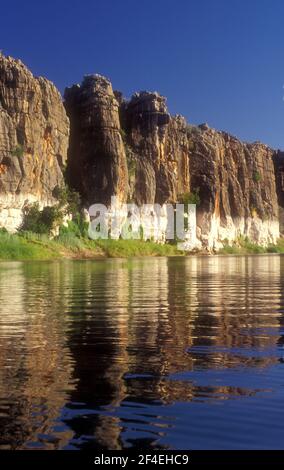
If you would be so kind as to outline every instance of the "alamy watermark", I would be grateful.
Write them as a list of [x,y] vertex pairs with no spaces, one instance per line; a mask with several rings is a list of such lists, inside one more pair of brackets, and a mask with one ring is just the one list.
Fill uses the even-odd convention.
[[162,243],[167,241],[176,240],[178,244],[178,248],[183,250],[185,249],[189,250],[195,248],[197,242],[196,237],[196,204],[145,204],[138,206],[133,203],[121,203],[114,195],[111,199],[111,206],[108,207],[102,204],[94,204],[89,209],[90,222],[89,229],[89,237],[92,239],[117,239],[121,238],[125,240],[136,239],[151,240]]

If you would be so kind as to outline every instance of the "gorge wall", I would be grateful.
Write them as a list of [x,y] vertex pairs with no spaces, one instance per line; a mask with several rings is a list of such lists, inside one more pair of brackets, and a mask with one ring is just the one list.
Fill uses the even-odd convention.
[[193,145],[190,160],[191,188],[199,188],[200,204],[197,214],[198,235],[204,246],[219,248],[223,241],[232,241],[242,235],[259,244],[264,245],[275,242],[279,236],[279,212],[273,160],[274,152],[267,146],[257,142],[252,144],[244,143],[226,133],[213,130],[204,124],[196,128],[191,128],[189,135]]
[[259,244],[275,243],[284,224],[284,154],[278,153],[261,143],[244,143],[226,133],[213,130],[206,125],[190,126],[182,116],[171,116],[168,111],[165,98],[154,92],[141,92],[134,94],[130,100],[124,99],[121,93],[113,90],[109,80],[99,75],[86,76],[80,84],[66,89],[63,104],[59,93],[52,83],[43,78],[35,78],[20,61],[0,55],[0,225],[14,231],[20,225],[22,209],[27,202],[38,201],[41,206],[54,203],[53,192],[54,188],[63,184],[63,166],[68,162],[66,175],[70,185],[80,193],[85,207],[97,202],[109,205],[113,194],[122,202],[133,202],[137,204],[174,203],[189,200],[197,202],[197,235],[200,245],[211,250],[233,241],[240,236],[244,236]]
[[23,207],[29,203],[37,201],[41,207],[52,204],[54,200],[52,194],[54,188],[61,185],[63,181],[62,167],[66,163],[69,129],[69,124],[60,94],[52,83],[41,77],[35,78],[29,70],[20,61],[0,54],[0,225],[13,232],[21,224]]
[[198,200],[197,215],[197,236],[204,248],[217,249],[241,236],[263,245],[276,242],[279,235],[279,213],[280,195],[277,196],[276,179],[277,170],[274,166],[275,152],[262,143],[245,144],[227,133],[214,131],[206,125],[190,126],[182,116],[170,116],[166,104],[166,99],[157,93],[142,92],[134,94],[129,101],[124,100],[120,92],[112,92],[111,83],[101,76],[86,76],[81,85],[74,86],[65,92],[66,109],[71,123],[71,138],[69,150],[70,174],[70,183],[85,196],[85,203],[108,202],[110,194],[118,194],[121,200],[133,202],[137,205],[183,201],[189,195]]
[[68,170],[71,184],[81,195],[85,204],[103,203],[108,205],[111,201],[111,196],[115,195],[123,201],[125,200],[128,177],[125,148],[121,137],[118,104],[113,92],[110,82],[103,77],[97,75],[85,77],[81,85],[75,85],[65,90],[65,103],[71,126],[69,154],[69,166]]
[[277,195],[279,211],[279,217],[280,233],[284,235],[284,152],[279,151],[274,153],[273,157],[274,163],[274,168],[276,180]]

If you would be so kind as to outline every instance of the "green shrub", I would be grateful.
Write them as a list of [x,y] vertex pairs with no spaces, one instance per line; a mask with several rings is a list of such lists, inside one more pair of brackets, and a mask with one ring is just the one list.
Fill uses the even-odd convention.
[[67,226],[62,226],[61,225],[59,234],[61,235],[66,234],[72,234],[77,237],[80,238],[88,238],[88,235],[89,223],[85,221],[81,214],[78,214],[73,217],[73,219],[67,222]]
[[281,253],[281,251],[277,245],[269,245],[267,248],[267,252],[270,253]]
[[72,216],[77,216],[80,211],[81,203],[81,199],[79,193],[69,188],[67,184],[60,187],[58,185],[53,191],[53,195],[58,201],[58,207],[63,210],[65,214],[72,214]]
[[131,148],[127,143],[128,142],[124,141],[125,152],[126,156],[128,172],[128,174],[130,178],[134,176],[135,176],[136,172],[137,164],[135,156]]
[[224,245],[222,249],[219,250],[219,253],[222,254],[241,254],[240,252],[240,248],[235,245]]
[[87,228],[80,213],[80,205],[81,203],[79,194],[69,189],[65,184],[64,186],[55,188],[52,195],[59,201],[53,206],[47,206],[40,210],[37,202],[28,206],[23,210],[23,221],[19,231],[24,231],[42,234],[50,234],[55,227],[61,225],[66,214],[71,214],[74,220],[73,226],[69,227],[66,231],[77,231],[79,236],[86,236],[87,232]]
[[278,240],[276,245],[269,245],[267,249],[268,253],[284,253],[284,239],[282,238],[278,239]]
[[261,181],[262,179],[261,174],[257,171],[255,171],[253,175],[253,179],[255,183],[256,181],[256,183]]
[[128,171],[129,177],[134,177],[136,173],[136,163],[135,159],[128,159],[127,161]]
[[268,252],[268,248],[258,245],[253,242],[247,237],[241,235],[231,244],[233,245],[229,245],[228,240],[224,240],[223,243],[224,244],[223,248],[219,250],[220,255],[221,254],[238,254],[242,255],[249,254],[260,254]]
[[50,234],[52,230],[56,225],[60,225],[63,219],[63,215],[58,206],[47,206],[41,210],[39,209],[39,205],[37,202],[26,207],[23,212],[23,221],[21,225],[19,230],[41,234]]
[[182,204],[194,204],[198,206],[200,205],[201,201],[199,193],[199,189],[198,187],[195,191],[189,192],[178,196],[178,202]]
[[125,143],[126,140],[126,134],[125,130],[121,128],[119,131],[122,139]]
[[12,156],[21,158],[22,157],[24,156],[24,149],[23,145],[20,145],[20,144],[16,146],[15,149],[13,149],[11,153],[12,155]]

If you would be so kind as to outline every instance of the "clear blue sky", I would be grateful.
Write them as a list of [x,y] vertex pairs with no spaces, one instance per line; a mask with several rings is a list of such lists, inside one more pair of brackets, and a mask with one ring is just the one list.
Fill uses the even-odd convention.
[[155,90],[168,97],[169,112],[183,114],[192,123],[208,122],[211,126],[228,131],[247,141],[261,140],[275,147],[284,148],[284,0],[85,0],[9,1],[1,2],[0,48],[5,53],[22,59],[36,75],[44,75],[55,83],[63,93],[64,87],[79,82],[85,73],[100,73],[111,78],[114,88],[120,90],[127,96],[140,89]]

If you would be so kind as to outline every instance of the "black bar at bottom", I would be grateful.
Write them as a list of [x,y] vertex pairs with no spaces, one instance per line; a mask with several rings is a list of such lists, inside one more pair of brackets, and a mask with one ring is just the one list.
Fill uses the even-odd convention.
[[284,451],[261,451],[211,451],[207,450],[201,451],[160,451],[150,450],[132,451],[101,451],[95,452],[73,451],[0,451],[0,467],[6,463],[29,465],[34,463],[47,465],[62,464],[78,465],[78,469],[89,468],[95,468],[103,465],[106,469],[111,466],[118,469],[125,468],[130,468],[137,465],[146,466],[152,465],[159,466],[179,466],[180,468],[190,466],[195,467],[199,464],[203,464],[226,463],[231,464],[244,462],[245,463],[253,463],[258,462],[271,464],[277,461],[283,461]]

